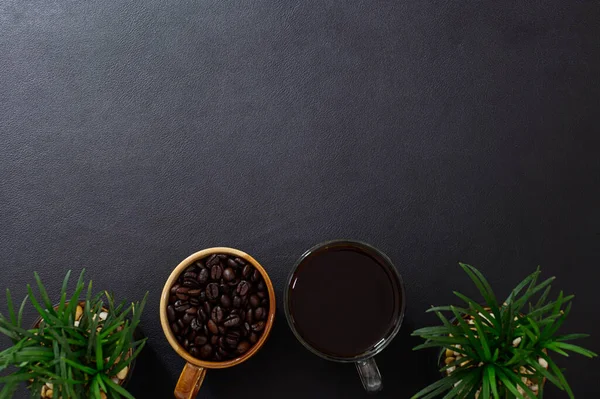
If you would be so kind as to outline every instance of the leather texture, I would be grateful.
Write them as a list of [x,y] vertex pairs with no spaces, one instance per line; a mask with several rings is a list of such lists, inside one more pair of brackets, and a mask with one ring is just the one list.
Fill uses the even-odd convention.
[[[385,383],[380,398],[407,398],[436,378],[436,353],[410,351],[419,341],[409,336],[414,328],[436,323],[425,311],[432,304],[456,303],[451,290],[476,293],[456,263],[461,260],[481,268],[502,297],[539,264],[546,276],[557,275],[556,286],[577,295],[566,331],[591,333],[595,337],[582,343],[599,352],[600,320],[598,292],[600,253],[600,173],[598,109],[600,102],[600,4],[595,1],[394,1],[224,1],[2,0],[0,4],[0,283],[22,296],[36,269],[55,293],[66,270],[86,268],[97,289],[112,289],[119,297],[137,299],[150,290],[150,301],[142,323],[150,345],[137,365],[130,389],[139,398],[170,397],[184,363],[170,348],[160,329],[158,306],[162,285],[179,261],[201,248],[229,245],[252,254],[270,272],[278,297],[278,312],[272,336],[255,358],[235,368],[209,372],[199,398],[366,398],[354,366],[327,362],[306,351],[294,338],[285,321],[281,299],[288,271],[304,250],[326,239],[351,238],[369,242],[389,255],[406,281],[407,311],[401,334],[377,359]],[[596,397],[600,392],[591,361],[574,356],[560,359],[577,397]],[[565,397],[561,392],[548,388],[547,399]]]

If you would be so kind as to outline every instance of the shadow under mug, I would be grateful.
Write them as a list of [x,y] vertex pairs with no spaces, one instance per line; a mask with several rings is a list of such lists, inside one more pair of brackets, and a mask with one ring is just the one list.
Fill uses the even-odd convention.
[[[365,390],[372,393],[380,391],[383,387],[381,374],[373,357],[381,352],[392,340],[400,329],[404,315],[405,307],[405,292],[402,279],[389,257],[379,250],[364,242],[352,240],[333,240],[316,245],[305,252],[298,260],[290,272],[284,294],[284,309],[287,321],[294,335],[303,346],[316,355],[327,360],[344,363],[355,363],[359,375]],[[343,248],[354,249],[376,259],[385,270],[392,284],[395,300],[399,301],[399,305],[395,311],[394,317],[386,334],[370,349],[356,356],[350,357],[339,357],[319,350],[306,341],[299,332],[296,327],[291,309],[290,298],[294,278],[298,269],[308,257],[318,252]]]
[[[174,395],[176,399],[192,399],[196,397],[205,377],[207,369],[222,369],[237,365],[249,359],[265,344],[273,325],[276,308],[276,303],[273,285],[265,269],[252,257],[244,252],[229,247],[215,247],[202,250],[191,255],[182,261],[172,272],[164,286],[161,297],[160,310],[160,318],[163,331],[169,343],[177,353],[187,362],[183,369],[175,389]],[[169,324],[167,313],[167,307],[169,303],[170,290],[180,275],[190,266],[196,262],[213,254],[226,254],[241,258],[259,271],[267,287],[269,298],[269,311],[267,316],[265,329],[258,342],[254,345],[243,355],[233,359],[219,362],[206,361],[193,357],[177,340]]]

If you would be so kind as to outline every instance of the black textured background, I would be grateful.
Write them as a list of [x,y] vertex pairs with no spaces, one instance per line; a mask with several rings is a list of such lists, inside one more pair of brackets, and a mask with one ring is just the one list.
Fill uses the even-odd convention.
[[[386,388],[378,397],[406,398],[436,377],[434,353],[411,353],[413,329],[436,321],[423,312],[429,305],[451,303],[453,288],[475,293],[456,263],[460,260],[479,266],[502,295],[540,263],[546,276],[557,275],[557,286],[577,295],[567,330],[594,334],[585,344],[599,352],[600,322],[598,292],[600,249],[599,204],[600,6],[597,1],[391,1],[224,1],[2,0],[0,8],[0,281],[21,296],[36,269],[55,293],[66,270],[86,267],[98,288],[111,288],[121,297],[140,298],[147,289],[152,295],[143,323],[150,341],[130,388],[140,398],[169,397],[183,363],[166,343],[159,326],[158,301],[164,280],[179,261],[196,250],[215,245],[233,246],[253,254],[271,273],[280,305],[285,276],[296,258],[311,245],[332,238],[358,238],[379,247],[393,259],[406,282],[408,300],[405,324],[395,342],[378,357]],[[304,350],[288,329],[280,306],[272,337],[254,359],[234,369],[208,372],[200,398],[366,398],[353,366],[325,362]],[[598,396],[598,362],[575,356],[561,360],[578,399]],[[547,398],[564,398],[564,394],[550,389]]]

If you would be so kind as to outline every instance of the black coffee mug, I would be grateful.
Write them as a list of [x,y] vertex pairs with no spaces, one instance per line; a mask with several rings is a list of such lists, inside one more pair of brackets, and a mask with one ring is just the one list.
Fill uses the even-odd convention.
[[366,391],[376,392],[382,389],[382,379],[374,357],[388,345],[400,329],[405,309],[405,293],[401,277],[391,261],[384,253],[364,242],[349,240],[335,240],[320,244],[306,251],[295,264],[289,276],[284,296],[284,309],[289,326],[298,340],[311,352],[325,359],[338,362],[354,362]]

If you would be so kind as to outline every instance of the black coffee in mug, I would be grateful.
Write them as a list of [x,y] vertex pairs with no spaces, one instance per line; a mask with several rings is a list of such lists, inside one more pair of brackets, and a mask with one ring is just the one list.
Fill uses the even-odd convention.
[[376,350],[392,333],[396,333],[403,313],[402,294],[402,285],[396,272],[387,257],[368,245],[356,242],[339,241],[311,250],[304,255],[290,278],[287,297],[290,322],[304,341],[310,346],[324,355],[339,359],[344,358],[351,359]]

